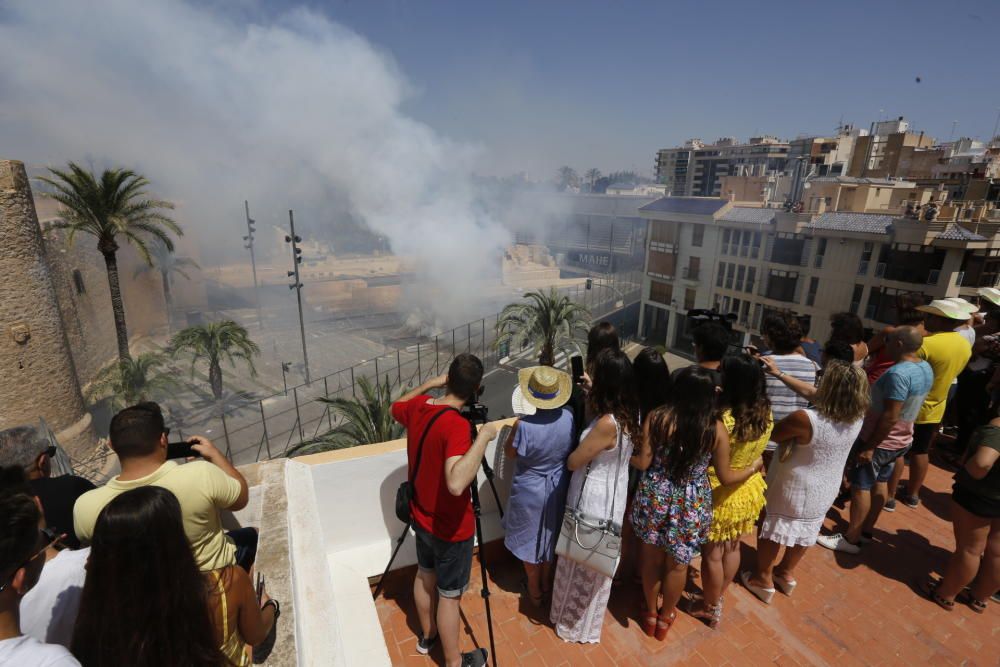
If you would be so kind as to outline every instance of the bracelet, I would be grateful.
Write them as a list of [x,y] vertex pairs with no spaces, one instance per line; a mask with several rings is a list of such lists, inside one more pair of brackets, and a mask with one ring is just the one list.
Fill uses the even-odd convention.
[[281,613],[280,609],[280,605],[277,600],[271,598],[261,606],[261,611],[270,606],[274,607],[274,616],[276,622],[279,617]]

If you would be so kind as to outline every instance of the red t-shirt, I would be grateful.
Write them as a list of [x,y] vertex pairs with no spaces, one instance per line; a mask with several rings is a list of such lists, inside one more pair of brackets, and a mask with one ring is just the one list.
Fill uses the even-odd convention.
[[471,503],[471,495],[468,489],[459,496],[452,495],[447,488],[444,465],[448,458],[464,455],[472,446],[469,423],[455,411],[442,406],[428,404],[429,395],[420,395],[408,401],[393,403],[392,417],[407,429],[408,471],[412,478],[419,443],[430,420],[437,412],[448,410],[434,422],[423,444],[420,467],[414,482],[415,501],[410,505],[415,524],[440,539],[449,542],[460,542],[470,538],[474,535],[475,521]]

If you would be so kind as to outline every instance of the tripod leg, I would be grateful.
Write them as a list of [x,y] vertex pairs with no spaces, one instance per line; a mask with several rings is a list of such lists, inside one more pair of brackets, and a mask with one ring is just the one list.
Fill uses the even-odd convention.
[[383,589],[386,577],[403,544],[410,529],[412,523],[408,522],[405,525],[403,530],[397,539],[396,545],[393,552],[374,592],[373,596],[374,600],[378,598]]
[[479,480],[474,480],[471,489],[476,528],[477,541],[479,545],[479,551],[480,571],[482,583],[481,593],[485,606],[490,648],[490,656],[492,660],[493,667],[497,667],[494,631],[491,612],[490,593],[488,585],[488,575],[485,561],[484,538],[481,520],[481,510],[477,486]]

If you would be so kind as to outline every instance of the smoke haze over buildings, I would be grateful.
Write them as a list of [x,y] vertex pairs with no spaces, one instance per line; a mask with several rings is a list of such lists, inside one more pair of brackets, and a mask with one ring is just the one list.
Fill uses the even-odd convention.
[[290,207],[306,234],[353,219],[388,237],[395,253],[416,259],[428,294],[446,293],[449,305],[475,299],[478,286],[470,277],[496,270],[499,252],[509,241],[509,232],[481,207],[469,177],[480,154],[478,147],[454,143],[399,110],[411,90],[392,58],[355,33],[307,9],[294,9],[265,24],[238,22],[198,6],[164,0],[95,0],[83,3],[72,0],[13,0],[0,9],[0,86],[0,146],[3,156],[36,165],[64,165],[68,160],[134,168],[150,177],[156,194],[177,202],[176,218],[197,243],[206,262],[241,252],[242,202],[247,198],[262,230],[270,224],[285,226]]

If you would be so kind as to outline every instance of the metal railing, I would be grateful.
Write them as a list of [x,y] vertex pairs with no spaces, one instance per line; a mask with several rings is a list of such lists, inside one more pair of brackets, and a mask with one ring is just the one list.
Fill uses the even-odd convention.
[[[358,386],[362,377],[371,383],[388,381],[393,396],[446,371],[451,360],[457,353],[468,352],[481,358],[486,373],[500,367],[501,353],[495,347],[498,313],[462,325],[367,361],[313,379],[311,383],[292,386],[286,391],[228,406],[222,413],[193,420],[182,420],[177,429],[180,435],[197,432],[209,435],[233,462],[242,464],[283,456],[294,446],[316,438],[334,428],[338,423],[336,414],[329,404],[318,399],[355,398],[362,396]],[[594,321],[638,302],[641,295],[641,273],[637,270],[624,279],[619,274],[615,283],[594,282],[591,291],[580,285],[560,291],[588,308]],[[513,355],[522,350],[510,350]]]

